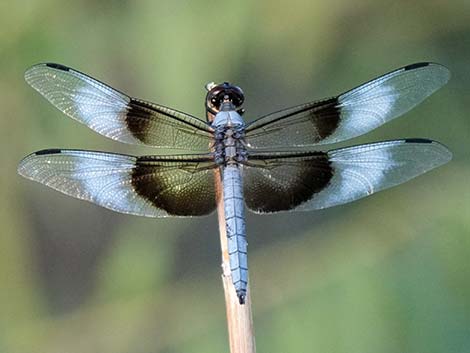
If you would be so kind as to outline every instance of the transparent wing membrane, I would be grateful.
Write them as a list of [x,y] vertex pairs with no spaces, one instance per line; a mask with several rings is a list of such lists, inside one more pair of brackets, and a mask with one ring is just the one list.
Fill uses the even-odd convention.
[[452,156],[446,147],[434,141],[422,139],[407,139],[382,142],[338,149],[327,152],[301,152],[297,153],[281,152],[276,155],[269,153],[254,153],[244,167],[244,193],[247,206],[252,210],[259,213],[266,213],[291,210],[305,211],[325,208],[350,202],[405,182],[450,161]]
[[57,108],[70,117],[86,125],[102,135],[121,142],[133,144],[144,144],[156,147],[191,150],[192,151],[207,151],[212,137],[212,129],[204,122],[190,115],[159,105],[132,98],[88,76],[70,68],[57,64],[38,64],[26,71],[25,76],[26,81]]
[[29,179],[36,181],[75,198],[86,200],[118,212],[150,217],[183,216],[198,216],[211,213],[215,208],[214,173],[215,165],[208,155],[169,156],[161,157],[156,156],[142,157],[78,150],[57,150],[40,151],[29,155],[20,162],[18,169],[19,174]]
[[304,147],[310,147],[314,145],[340,142],[366,133],[407,112],[445,84],[449,80],[450,74],[448,69],[441,65],[432,63],[419,63],[406,66],[370,81],[336,97],[321,101],[308,103],[280,111],[263,117],[248,125],[246,131],[246,141],[248,146],[253,149]]

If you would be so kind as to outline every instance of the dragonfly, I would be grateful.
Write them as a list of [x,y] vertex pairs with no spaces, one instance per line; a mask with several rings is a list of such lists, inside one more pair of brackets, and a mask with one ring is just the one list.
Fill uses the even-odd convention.
[[[104,136],[122,142],[175,150],[174,154],[139,156],[71,149],[44,149],[26,156],[18,165],[19,174],[73,197],[89,201],[117,212],[150,217],[186,217],[207,215],[213,212],[222,197],[233,288],[241,304],[245,303],[248,285],[248,271],[245,208],[260,215],[286,211],[306,211],[322,209],[347,203],[400,184],[450,161],[453,155],[445,146],[433,140],[418,138],[397,139],[323,151],[322,146],[347,140],[364,134],[407,112],[445,84],[450,78],[450,71],[440,64],[424,62],[405,66],[374,79],[337,96],[292,107],[263,116],[251,122],[243,121],[245,95],[240,87],[227,82],[206,84],[206,121],[166,106],[131,97],[85,74],[60,64],[46,63],[35,65],[26,71],[25,79],[31,86],[62,112]],[[221,185],[221,193],[217,192],[216,185]]]

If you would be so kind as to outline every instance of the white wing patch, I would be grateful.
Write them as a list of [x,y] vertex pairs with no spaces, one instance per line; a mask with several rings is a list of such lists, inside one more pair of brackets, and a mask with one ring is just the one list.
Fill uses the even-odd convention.
[[387,122],[391,112],[393,112],[394,107],[399,95],[393,87],[385,85],[374,88],[372,93],[367,90],[363,90],[353,91],[348,94],[339,97],[338,104],[341,109],[341,117],[339,129],[344,129],[344,131],[349,131],[353,135],[359,135],[364,131],[371,129],[371,127],[379,126]]
[[353,200],[370,195],[376,191],[382,185],[387,172],[391,169],[399,167],[400,161],[396,162],[388,149],[368,150],[359,151],[356,149],[351,150],[345,150],[340,153],[336,152],[331,153],[330,160],[335,171],[331,184],[335,190],[328,195],[329,202],[324,202],[342,203],[342,200]]
[[125,119],[127,111],[127,106],[130,100],[126,97],[121,95],[107,87],[103,86],[96,82],[92,82],[77,88],[77,94],[71,97],[71,101],[74,102],[75,112],[73,115],[79,118],[78,120],[98,132],[115,140],[120,139],[125,135],[125,142],[134,143],[139,142],[131,134],[125,133],[127,130]]

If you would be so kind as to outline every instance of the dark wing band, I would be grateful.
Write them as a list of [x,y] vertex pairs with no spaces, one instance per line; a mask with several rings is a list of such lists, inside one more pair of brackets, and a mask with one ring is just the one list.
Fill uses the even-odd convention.
[[402,183],[450,161],[452,156],[449,150],[438,142],[422,139],[406,139],[389,141],[338,149],[327,152],[300,152],[296,153],[280,152],[275,155],[271,153],[252,153],[243,168],[244,197],[248,208],[258,213],[266,213],[293,210],[303,211],[321,209],[350,202]]
[[308,147],[318,144],[334,143],[352,138],[366,133],[407,112],[445,84],[449,80],[450,74],[448,69],[441,65],[432,63],[419,63],[406,66],[375,79],[336,97],[318,102],[311,102],[277,112],[260,118],[247,126],[246,131],[246,141],[249,147],[255,149],[297,147]]
[[26,71],[25,76],[26,81],[57,108],[70,117],[86,125],[102,135],[121,142],[135,144],[144,144],[156,147],[188,150],[195,151],[207,151],[212,135],[212,128],[204,122],[190,115],[159,105],[132,98],[82,73],[59,64],[40,64],[32,67]]
[[41,183],[70,196],[88,201],[118,212],[150,217],[183,216],[199,216],[211,213],[216,207],[213,170],[216,166],[208,155],[195,155],[134,157],[126,155],[77,150],[57,150],[39,151],[28,156],[21,161],[18,168],[19,174],[27,178]]

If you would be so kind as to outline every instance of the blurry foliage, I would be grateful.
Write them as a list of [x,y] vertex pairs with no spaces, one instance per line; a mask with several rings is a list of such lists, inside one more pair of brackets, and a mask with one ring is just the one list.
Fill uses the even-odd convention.
[[247,217],[255,327],[258,352],[470,352],[470,186],[468,97],[470,92],[470,3],[466,1],[369,1],[240,1],[236,2],[192,1],[93,1],[25,0],[0,3],[0,132],[2,168],[0,175],[1,234],[0,239],[0,353],[42,352],[92,353],[97,352],[228,352],[219,260],[217,226],[215,216],[198,219],[146,219],[115,214],[87,203],[74,200],[16,176],[17,161],[30,152],[49,147],[79,148],[140,154],[155,153],[152,149],[121,145],[101,137],[59,113],[23,82],[23,70],[35,63],[49,61],[62,63],[84,71],[127,93],[203,117],[204,83],[211,81],[231,81],[241,86],[246,94],[247,120],[284,107],[336,94],[402,65],[428,60],[445,64],[454,74],[449,84],[413,111],[383,127],[348,144],[404,137],[429,137],[443,142],[455,153],[452,163],[399,187],[348,205],[317,212]]

